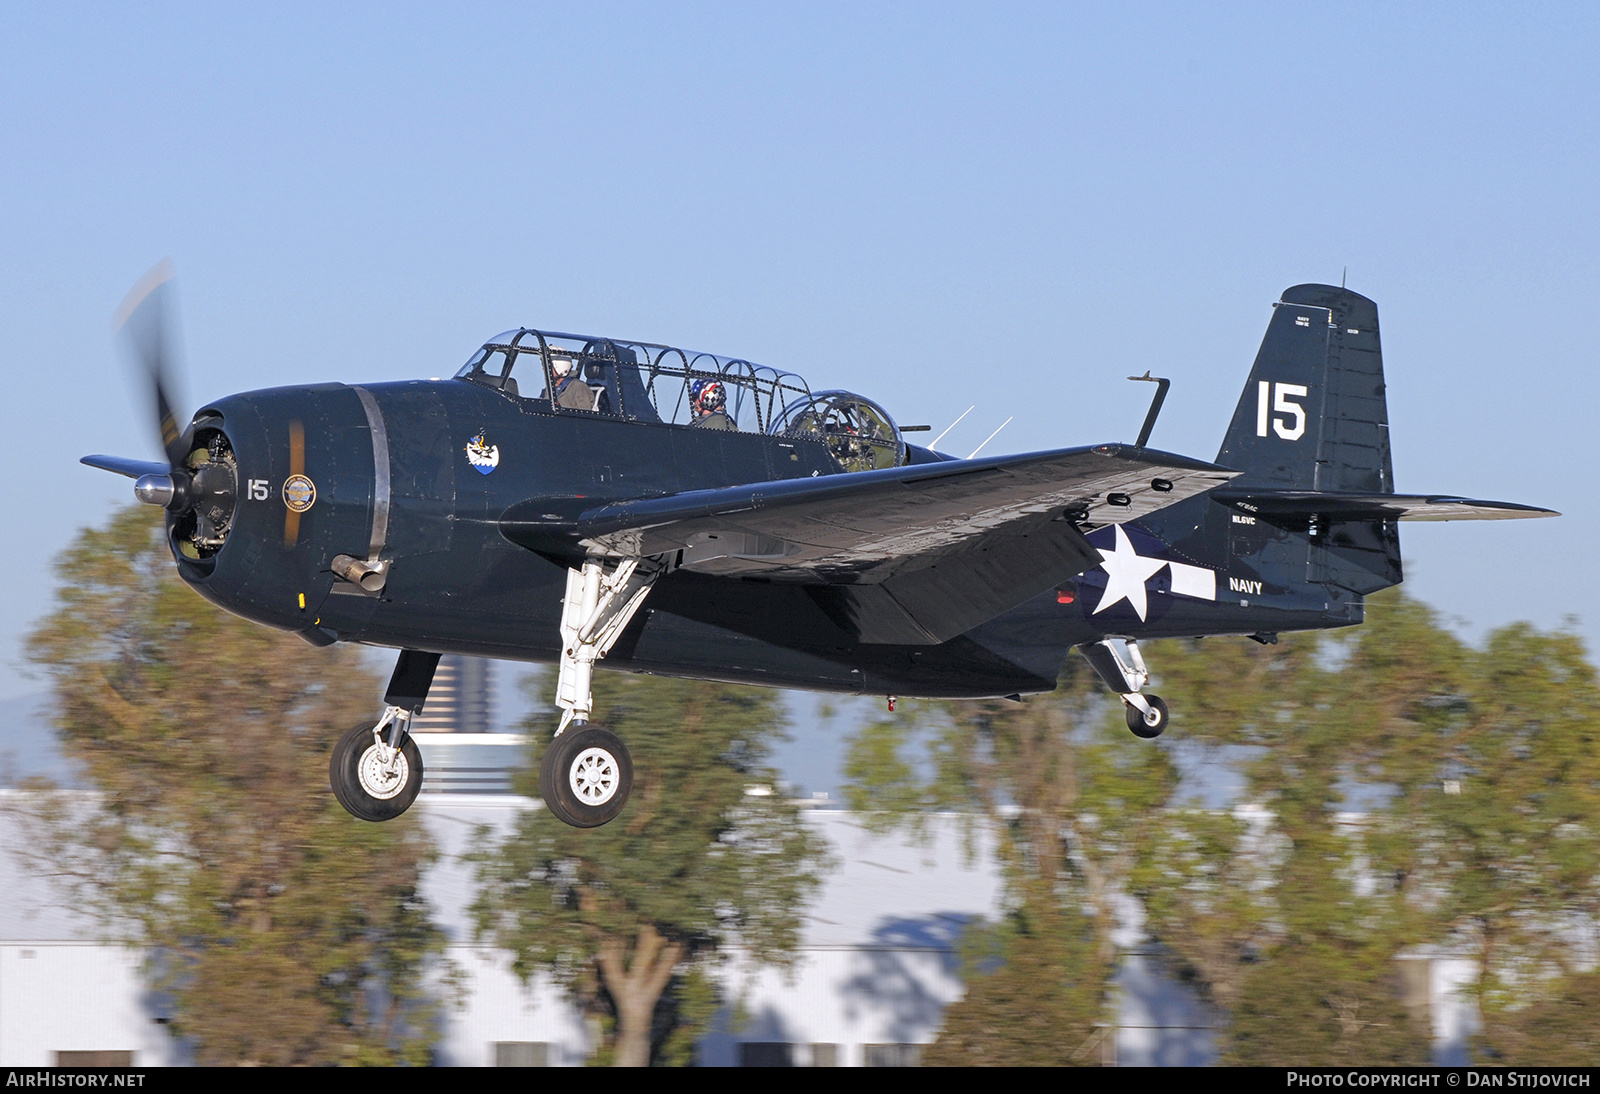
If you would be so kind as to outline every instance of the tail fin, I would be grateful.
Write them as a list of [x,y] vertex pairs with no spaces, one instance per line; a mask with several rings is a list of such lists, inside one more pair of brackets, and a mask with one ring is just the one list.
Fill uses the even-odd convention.
[[[1360,596],[1400,583],[1403,575],[1397,525],[1400,520],[1496,519],[1558,515],[1549,509],[1446,495],[1399,495],[1394,489],[1377,309],[1372,301],[1342,288],[1311,284],[1286,289],[1276,308],[1216,462],[1242,473],[1192,506],[1184,501],[1145,520],[1148,529],[1170,544],[1184,543],[1187,557],[1254,589],[1253,605],[1319,588],[1348,601],[1337,589]],[[1353,621],[1348,612],[1340,612],[1339,623]]]
[[[1310,284],[1287,289],[1278,303],[1216,462],[1243,472],[1230,486],[1268,490],[1388,495],[1394,487],[1377,307],[1373,301],[1342,288]],[[1307,499],[1296,513],[1264,517],[1256,562],[1267,575],[1288,586],[1303,581],[1367,594],[1400,582],[1403,575],[1396,523],[1382,516],[1324,513],[1318,501]],[[1283,530],[1271,534],[1267,521]],[[1276,538],[1292,530],[1289,540]]]
[[1236,486],[1257,485],[1287,489],[1384,494],[1394,490],[1377,308],[1373,301],[1342,288],[1307,283],[1286,290],[1276,308],[1216,462],[1243,471]]

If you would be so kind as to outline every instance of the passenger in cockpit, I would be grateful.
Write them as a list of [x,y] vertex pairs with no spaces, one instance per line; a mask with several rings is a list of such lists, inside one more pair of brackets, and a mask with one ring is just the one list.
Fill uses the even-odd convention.
[[723,430],[732,430],[736,428],[732,420],[725,411],[726,395],[722,383],[712,380],[696,380],[691,384],[690,393],[695,416],[692,425],[698,427]]
[[557,406],[569,409],[592,410],[594,403],[594,392],[581,378],[574,374],[574,363],[568,358],[554,358],[551,366],[555,377],[555,402]]

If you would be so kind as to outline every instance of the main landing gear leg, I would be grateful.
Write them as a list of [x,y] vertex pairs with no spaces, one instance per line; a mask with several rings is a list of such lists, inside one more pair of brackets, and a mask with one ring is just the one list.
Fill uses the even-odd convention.
[[425,773],[419,750],[408,732],[412,717],[421,711],[441,655],[404,649],[400,654],[385,697],[386,707],[376,725],[360,724],[344,734],[336,744],[330,762],[330,784],[342,807],[361,820],[383,821],[399,816],[415,801]]
[[614,563],[608,571],[605,558],[591,554],[580,568],[569,569],[561,626],[562,646],[556,701],[563,712],[554,737],[541,762],[540,787],[545,804],[554,816],[573,827],[590,828],[605,824],[619,813],[631,792],[632,773],[631,758],[620,737],[588,721],[593,706],[592,677],[595,662],[604,658],[642,605],[656,579],[666,568],[657,561],[631,557]]
[[1141,689],[1149,683],[1150,674],[1135,640],[1111,638],[1078,647],[1104,683],[1119,696],[1124,704],[1128,727],[1138,737],[1149,739],[1159,736],[1167,727],[1169,716],[1167,705],[1159,696],[1141,694]]

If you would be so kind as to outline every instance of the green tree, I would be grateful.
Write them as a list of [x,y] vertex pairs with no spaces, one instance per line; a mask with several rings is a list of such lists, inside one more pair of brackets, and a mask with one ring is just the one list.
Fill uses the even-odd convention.
[[1224,1062],[1257,1066],[1421,1065],[1430,1062],[1431,1043],[1426,1016],[1406,1009],[1399,956],[1419,940],[1413,930],[1417,922],[1399,889],[1381,875],[1373,879],[1364,823],[1339,817],[1337,796],[1321,765],[1328,757],[1302,754],[1286,765],[1292,773],[1279,781],[1270,807],[1285,850],[1272,875],[1270,927],[1274,938],[1244,966],[1232,996],[1224,1045]]
[[[995,833],[1011,907],[1003,923],[976,927],[965,945],[977,955],[968,961],[967,995],[947,1011],[943,1032],[927,1058],[948,1063],[1009,1062],[1064,1065],[1098,1063],[1092,1044],[1106,1026],[1109,980],[1115,968],[1117,909],[1142,846],[1154,838],[1178,775],[1162,749],[1131,747],[1119,712],[1104,698],[1085,663],[1068,660],[1058,692],[1019,704],[1002,700],[906,704],[902,718],[866,726],[853,743],[847,761],[847,801],[874,816],[875,826],[917,825],[921,809],[958,809],[986,818]],[[926,780],[906,754],[919,739],[927,747]]]
[[[1193,816],[1187,825],[1197,836],[1209,826],[1212,836],[1150,849],[1139,885],[1156,934],[1191,964],[1231,1013],[1229,1051],[1240,1062],[1329,1063],[1363,1059],[1402,1062],[1425,1059],[1421,1015],[1398,1006],[1397,955],[1419,943],[1447,944],[1476,956],[1485,1052],[1500,1052],[1501,1029],[1508,1043],[1527,1043],[1526,1016],[1555,1005],[1586,966],[1583,925],[1597,922],[1600,866],[1600,688],[1580,642],[1570,634],[1542,634],[1520,623],[1493,633],[1479,650],[1462,644],[1425,606],[1396,590],[1368,599],[1366,626],[1335,637],[1296,636],[1267,651],[1219,641],[1164,644],[1150,652],[1188,737],[1217,745],[1250,746],[1248,795],[1271,817],[1270,839],[1247,835],[1237,822]],[[1359,822],[1338,816],[1358,794]],[[1591,1011],[1558,1010],[1569,1027]],[[1250,863],[1264,848],[1276,848],[1273,861]]]
[[[1256,1064],[1424,1063],[1430,1056],[1429,1022],[1419,992],[1408,993],[1409,949],[1444,944],[1476,956],[1484,1054],[1530,1062],[1553,1043],[1540,1024],[1562,1029],[1574,1046],[1600,1043],[1580,991],[1592,977],[1592,932],[1600,917],[1600,682],[1578,638],[1515,625],[1495,632],[1476,650],[1453,636],[1426,606],[1395,590],[1368,598],[1366,625],[1336,634],[1299,634],[1267,647],[1232,639],[1152,643],[1147,654],[1174,715],[1172,730],[1156,745],[1093,737],[1095,684],[1076,692],[1083,669],[1069,657],[1060,692],[1026,704],[908,704],[905,719],[866,726],[851,749],[852,805],[885,809],[880,828],[936,806],[978,810],[1004,835],[1000,850],[1015,893],[1017,923],[1001,925],[988,951],[990,972],[1002,961],[1067,971],[1085,985],[1094,979],[1068,944],[1047,957],[1029,879],[1050,879],[1068,940],[1076,937],[1075,910],[1089,916],[1104,940],[1110,893],[1123,886],[1144,903],[1148,929],[1221,1010],[1225,1059]],[[1051,1022],[1054,977],[1035,977],[1031,1000],[1017,980],[979,974],[948,1025],[970,1055],[983,1052],[982,1039],[1020,1051],[1018,1039]],[[1192,765],[1228,765],[1246,779],[1241,799],[1228,809],[1204,809],[1174,801],[1171,756]],[[914,740],[928,746],[924,763],[910,758]]]
[[1538,983],[1536,991],[1529,991],[1519,1007],[1497,1007],[1488,1015],[1480,1046],[1495,1064],[1514,1066],[1556,1067],[1596,1067],[1600,1060],[1600,971],[1592,970]]
[[[945,1032],[972,1059],[1028,1054],[1023,1040],[1037,1037],[1043,1058],[1065,1059],[1076,1045],[1069,991],[1103,1004],[1117,955],[1112,940],[1118,896],[1136,894],[1148,912],[1147,926],[1229,1019],[1224,1050],[1238,1062],[1426,1061],[1427,1028],[1402,1000],[1399,954],[1427,936],[1428,918],[1392,867],[1395,824],[1382,812],[1360,824],[1343,815],[1350,789],[1379,777],[1392,740],[1408,739],[1392,726],[1382,732],[1348,716],[1373,685],[1359,652],[1302,634],[1270,648],[1228,639],[1157,644],[1150,652],[1159,690],[1179,713],[1167,738],[1149,745],[1129,738],[1115,705],[1076,657],[1066,661],[1060,690],[1020,705],[1000,702],[908,705],[909,720],[866,727],[850,752],[853,806],[887,805],[886,825],[931,807],[975,810],[995,827],[1015,909],[991,940],[987,970],[968,977],[969,996],[950,1010]],[[1198,809],[1179,803],[1175,745],[1183,755],[1226,755],[1243,765],[1253,809]],[[926,779],[906,753],[915,738],[927,743]],[[1095,944],[1090,962],[1078,944],[1084,921]],[[1448,668],[1451,643],[1433,643]],[[1054,896],[1046,916],[1039,893]]]
[[1230,1013],[1239,998],[1243,980],[1255,961],[1280,938],[1272,889],[1284,850],[1282,836],[1269,828],[1264,814],[1240,815],[1231,810],[1184,808],[1171,811],[1156,838],[1143,848],[1130,878],[1130,891],[1144,903],[1148,929],[1176,958],[1180,969],[1223,1014]]
[[1016,904],[1000,925],[972,930],[963,941],[965,994],[947,1009],[937,1041],[924,1052],[923,1063],[933,1066],[1076,1066],[1097,1064],[1101,1058],[1108,963],[1104,960],[1092,918],[1076,907],[1063,907],[1057,895],[1035,878],[1013,895]]
[[122,511],[104,529],[84,532],[58,565],[58,607],[30,637],[30,655],[53,680],[56,731],[99,792],[98,803],[41,794],[28,815],[37,856],[151,955],[148,967],[154,985],[170,992],[177,1013],[170,1030],[188,1041],[201,1064],[426,1063],[434,1035],[425,984],[429,959],[443,948],[416,888],[429,848],[417,823],[364,824],[344,814],[327,789],[327,752],[337,734],[372,714],[377,685],[352,649],[316,650],[292,636],[234,618],[208,605],[177,579],[158,524],[146,506]]
[[[1479,650],[1463,649],[1449,687],[1410,688],[1409,702],[1394,701],[1401,727],[1383,760],[1382,772],[1399,791],[1391,805],[1396,847],[1388,856],[1410,879],[1417,903],[1426,905],[1437,938],[1474,954],[1479,970],[1475,996],[1486,1027],[1481,1048],[1491,1054],[1517,1054],[1500,1046],[1502,1030],[1508,1045],[1528,1044],[1537,1031],[1526,1026],[1529,1014],[1544,1014],[1566,1028],[1596,1015],[1593,1009],[1560,1005],[1593,961],[1587,936],[1600,916],[1600,686],[1581,642],[1573,634],[1543,634],[1522,623],[1494,631]],[[1574,1043],[1600,1041],[1600,1026]]]
[[1398,957],[1407,947],[1426,940],[1422,920],[1375,851],[1391,828],[1381,809],[1360,820],[1346,814],[1356,781],[1380,766],[1387,729],[1354,713],[1356,704],[1374,698],[1360,658],[1333,647],[1322,635],[1304,633],[1264,649],[1225,639],[1153,645],[1150,660],[1161,667],[1161,690],[1184,719],[1173,727],[1191,742],[1242,753],[1251,814],[1178,810],[1168,820],[1173,838],[1146,847],[1134,888],[1149,913],[1149,930],[1191,970],[1226,1017],[1224,1060],[1242,1064],[1427,1063],[1430,1047],[1426,1023],[1404,1006]]
[[[605,1017],[609,1033],[600,1055],[620,1066],[689,1062],[689,1049],[717,1008],[707,972],[733,946],[759,961],[785,963],[798,944],[804,906],[826,861],[795,806],[777,792],[777,774],[767,765],[771,743],[784,731],[781,707],[772,691],[652,677],[604,674],[596,678],[597,721],[623,736],[634,759],[634,788],[629,804],[617,820],[593,830],[574,830],[541,809],[524,814],[511,838],[479,854],[480,896],[475,907],[481,932],[509,950],[521,977],[546,969],[589,1011]],[[548,720],[535,714],[528,726],[537,753],[523,789],[535,794],[537,762],[548,742]]]
[[[1368,847],[1374,874],[1398,878],[1415,937],[1474,954],[1479,972],[1474,994],[1485,1025],[1480,1048],[1491,1056],[1515,1057],[1513,1046],[1535,1043],[1539,1031],[1526,1025],[1530,1015],[1543,1015],[1570,1031],[1595,1011],[1561,1004],[1592,962],[1587,939],[1600,914],[1600,687],[1581,641],[1569,633],[1546,634],[1520,623],[1496,630],[1475,650],[1441,628],[1429,608],[1394,592],[1369,601],[1367,626],[1351,636],[1336,699],[1343,719],[1361,739],[1357,777],[1393,792],[1376,810]],[[1573,1043],[1594,1043],[1600,1036],[1596,1029]]]

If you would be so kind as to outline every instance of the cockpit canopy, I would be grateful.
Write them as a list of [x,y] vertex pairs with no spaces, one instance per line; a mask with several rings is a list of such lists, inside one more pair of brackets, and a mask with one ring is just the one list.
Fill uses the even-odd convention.
[[784,433],[789,436],[800,436],[826,443],[833,455],[848,472],[899,466],[906,462],[906,447],[898,427],[888,413],[876,403],[849,392],[836,390],[821,392],[797,401],[784,409]]
[[500,334],[483,345],[456,374],[458,378],[544,402],[552,412],[613,417],[638,422],[694,425],[823,441],[847,472],[897,466],[906,461],[906,446],[892,417],[876,403],[845,391],[812,392],[802,377],[742,360],[666,346],[520,328]]

